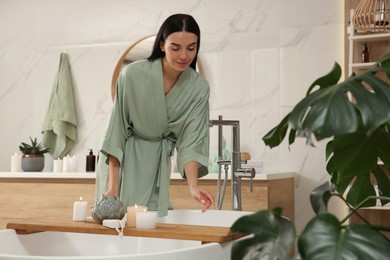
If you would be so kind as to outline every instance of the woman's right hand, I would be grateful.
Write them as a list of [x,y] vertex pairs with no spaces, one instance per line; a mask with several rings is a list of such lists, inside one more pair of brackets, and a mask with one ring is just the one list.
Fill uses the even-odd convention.
[[116,191],[112,189],[109,188],[104,194],[106,197],[112,196],[117,197],[119,197],[119,195],[118,191]]

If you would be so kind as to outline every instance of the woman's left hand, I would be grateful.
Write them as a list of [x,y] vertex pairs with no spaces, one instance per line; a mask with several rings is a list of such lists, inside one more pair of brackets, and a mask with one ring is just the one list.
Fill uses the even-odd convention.
[[208,191],[199,189],[198,187],[194,187],[196,188],[191,188],[190,191],[191,194],[194,199],[203,205],[202,209],[202,213],[207,211],[215,202],[213,197]]

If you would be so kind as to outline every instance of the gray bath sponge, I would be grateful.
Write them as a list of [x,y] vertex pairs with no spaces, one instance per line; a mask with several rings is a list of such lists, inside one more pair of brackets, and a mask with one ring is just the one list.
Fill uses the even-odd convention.
[[92,216],[95,221],[100,224],[106,219],[121,219],[125,216],[126,210],[123,203],[119,198],[112,196],[107,197],[103,194],[100,199],[96,203],[93,207],[92,212]]

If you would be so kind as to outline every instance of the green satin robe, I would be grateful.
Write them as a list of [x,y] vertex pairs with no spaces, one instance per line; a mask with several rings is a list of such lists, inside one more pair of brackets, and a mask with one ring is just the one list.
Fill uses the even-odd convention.
[[121,166],[121,171],[119,187],[120,193],[120,198],[126,206],[140,205],[147,206],[149,210],[158,210],[158,216],[165,216],[170,208],[169,195],[169,187],[171,168],[171,157],[175,148],[177,152],[177,166],[183,178],[185,178],[184,165],[190,161],[199,161],[199,178],[207,174],[209,143],[209,86],[207,81],[191,68],[183,71],[176,83],[165,97],[164,92],[161,58],[152,62],[147,60],[137,61],[126,66],[121,72],[117,81],[115,101],[111,117],[101,150],[97,169],[96,190],[96,200],[107,190],[108,178],[108,166],[107,155],[110,154],[118,158]]

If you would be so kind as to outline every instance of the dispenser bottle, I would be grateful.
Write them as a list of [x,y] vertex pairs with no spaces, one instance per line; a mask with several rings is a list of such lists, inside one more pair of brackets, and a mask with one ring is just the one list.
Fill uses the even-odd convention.
[[362,45],[364,46],[363,47],[361,57],[361,61],[362,63],[369,62],[369,53],[367,43],[366,43]]
[[88,149],[90,150],[88,155],[86,157],[86,170],[87,172],[91,172],[95,171],[95,167],[96,157],[93,153],[92,149]]

